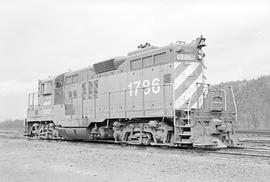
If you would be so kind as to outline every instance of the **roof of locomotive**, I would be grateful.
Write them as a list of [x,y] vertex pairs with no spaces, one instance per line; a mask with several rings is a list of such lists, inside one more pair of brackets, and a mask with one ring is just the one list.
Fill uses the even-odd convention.
[[176,43],[172,43],[168,45],[160,47],[151,45],[148,43],[145,44],[145,47],[143,47],[143,45],[138,46],[138,49],[130,52],[126,55],[128,56],[120,56],[114,57],[97,62],[93,64],[94,65],[89,67],[93,68],[95,64],[101,64],[111,60],[113,60],[114,64],[115,64],[116,68],[122,64],[125,60],[138,56],[142,56],[142,55],[151,53],[156,52],[167,49],[178,49],[183,51],[184,52],[194,52],[195,48],[196,50],[196,45],[194,40],[190,43],[186,43],[182,41],[177,41]]
[[[181,41],[177,41],[176,43],[172,43],[168,45],[160,47],[150,45],[149,43],[146,43],[146,46],[140,45],[137,50],[132,51],[127,54],[127,56],[118,56],[114,57],[101,61],[95,63],[87,67],[78,70],[65,72],[65,73],[59,74],[61,75],[63,74],[66,76],[74,75],[75,74],[81,72],[89,71],[93,74],[105,73],[106,72],[116,70],[120,65],[126,61],[128,61],[151,54],[156,53],[167,50],[173,51],[172,50],[183,52],[187,52],[190,53],[195,51],[196,49],[196,44],[194,40],[190,43],[185,43]],[[39,81],[43,82],[48,81],[56,78],[60,75],[58,75],[56,76],[47,78]]]
[[194,41],[193,41],[190,43],[185,43],[181,41],[177,41],[179,42],[168,44],[170,45],[163,46],[161,47],[151,46],[141,49],[136,50],[129,53],[128,54],[128,58],[129,60],[138,59],[136,58],[147,56],[151,54],[156,54],[166,51],[177,51],[187,53],[195,53],[196,49],[196,45]]

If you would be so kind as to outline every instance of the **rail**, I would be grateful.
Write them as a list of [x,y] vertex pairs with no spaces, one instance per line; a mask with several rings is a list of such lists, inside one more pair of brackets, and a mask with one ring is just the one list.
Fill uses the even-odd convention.
[[237,132],[235,133],[240,134],[250,134],[265,135],[270,135],[270,129],[259,130],[255,130],[245,129],[247,130],[241,129],[243,130],[239,129],[235,131]]

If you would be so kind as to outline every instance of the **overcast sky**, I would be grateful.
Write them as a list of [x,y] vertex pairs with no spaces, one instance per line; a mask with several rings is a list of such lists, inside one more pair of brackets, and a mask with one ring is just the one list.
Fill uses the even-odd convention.
[[55,75],[65,72],[70,69],[74,70],[85,67],[93,63],[110,57],[124,55],[133,50],[141,43],[149,42],[153,45],[162,46],[178,40],[189,42],[202,34],[206,37],[207,46],[205,50],[208,82],[216,83],[234,80],[250,79],[270,73],[270,1],[257,0],[251,1],[201,1],[159,0],[148,1],[132,0],[114,1],[62,0],[26,1],[0,0],[0,120],[8,118],[25,118],[28,92],[36,92],[38,79],[46,78],[50,75]]

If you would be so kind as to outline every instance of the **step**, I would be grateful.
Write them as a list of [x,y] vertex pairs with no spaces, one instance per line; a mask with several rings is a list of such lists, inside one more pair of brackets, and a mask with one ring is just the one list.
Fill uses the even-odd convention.
[[150,143],[150,145],[155,146],[165,146],[172,147],[173,145],[174,144],[164,143],[166,144],[162,143]]
[[176,128],[190,128],[190,125],[186,125],[188,124],[184,125],[175,125]]
[[185,145],[190,145],[194,143],[190,141],[189,141],[178,141],[175,143]]
[[184,133],[180,133],[179,136],[191,136],[192,135],[191,132],[182,132]]
[[211,133],[211,135],[221,135],[223,133],[219,132],[213,132],[215,133]]
[[183,128],[188,128],[192,127],[188,124],[186,124],[179,127]]
[[183,120],[190,120],[190,118],[180,118]]

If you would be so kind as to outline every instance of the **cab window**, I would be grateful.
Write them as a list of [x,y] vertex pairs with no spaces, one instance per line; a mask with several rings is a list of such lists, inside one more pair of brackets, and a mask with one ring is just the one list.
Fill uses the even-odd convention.
[[76,83],[79,82],[79,75],[77,74],[75,75],[73,75],[72,78],[72,83]]
[[65,84],[67,85],[68,84],[72,84],[80,82],[79,81],[79,74],[74,74],[76,75],[68,76],[65,78]]
[[69,76],[65,78],[65,83],[67,84],[71,84],[72,82],[72,76]]
[[52,82],[50,81],[46,81],[48,82],[43,82],[45,83],[41,84],[41,94],[51,94],[52,90]]

